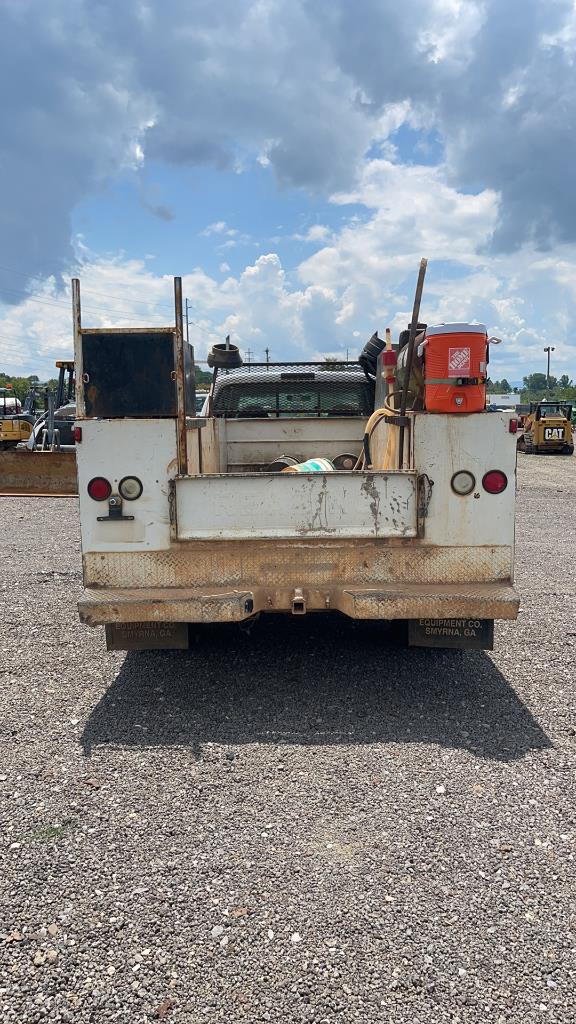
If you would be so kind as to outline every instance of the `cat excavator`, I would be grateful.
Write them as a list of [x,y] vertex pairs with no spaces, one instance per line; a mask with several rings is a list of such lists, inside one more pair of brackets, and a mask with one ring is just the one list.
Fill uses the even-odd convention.
[[23,408],[10,387],[1,387],[0,392],[0,450],[6,450],[28,440],[32,432],[36,416],[35,410],[25,403]]
[[33,389],[24,401],[24,407],[8,392],[8,397],[0,395],[0,447],[5,450],[0,450],[0,495],[77,495],[76,460],[73,431],[75,414],[74,391],[74,363],[68,359],[55,363],[60,375],[55,393],[48,389]]

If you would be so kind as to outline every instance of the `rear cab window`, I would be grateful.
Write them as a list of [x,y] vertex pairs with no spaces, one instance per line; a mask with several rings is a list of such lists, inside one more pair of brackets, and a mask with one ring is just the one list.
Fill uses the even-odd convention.
[[373,384],[360,372],[321,372],[318,376],[313,373],[291,375],[287,373],[273,374],[273,379],[266,382],[261,379],[251,380],[248,368],[243,376],[239,370],[227,377],[223,375],[218,378],[213,403],[214,415],[229,418],[273,418],[359,416],[370,415],[373,409]]

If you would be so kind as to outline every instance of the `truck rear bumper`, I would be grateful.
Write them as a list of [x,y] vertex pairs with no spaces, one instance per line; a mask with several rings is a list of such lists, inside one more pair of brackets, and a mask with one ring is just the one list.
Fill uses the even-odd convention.
[[352,618],[393,620],[398,619],[443,618],[515,619],[518,613],[519,597],[513,586],[506,581],[500,583],[421,584],[396,582],[379,587],[347,587],[297,591],[265,588],[195,590],[180,588],[87,589],[78,605],[81,622],[93,626],[119,623],[180,622],[231,622],[244,620],[260,611],[302,614],[313,611],[338,610]]

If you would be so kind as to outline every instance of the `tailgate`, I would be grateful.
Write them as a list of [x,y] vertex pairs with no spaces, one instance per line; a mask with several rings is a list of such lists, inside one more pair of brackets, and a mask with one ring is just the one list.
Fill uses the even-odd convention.
[[338,472],[331,473],[289,474],[278,473],[226,474],[175,478],[176,535],[178,540],[311,537],[360,538],[413,537],[417,536],[417,474],[412,472]]

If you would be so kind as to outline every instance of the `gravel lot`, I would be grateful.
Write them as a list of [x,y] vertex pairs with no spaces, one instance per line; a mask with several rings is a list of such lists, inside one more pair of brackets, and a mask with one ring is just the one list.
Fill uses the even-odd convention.
[[0,1019],[5,1022],[66,1021],[307,1022],[574,1021],[575,956],[576,718],[574,694],[576,635],[576,458],[519,457],[518,582],[524,603],[518,624],[498,624],[495,653],[399,650],[383,627],[329,618],[262,620],[251,628],[198,629],[195,649],[182,653],[106,654],[102,631],[79,626],[75,605],[81,584],[76,500],[1,498],[4,611],[0,623],[2,681],[0,792],[2,822],[0,885],[2,912]]

